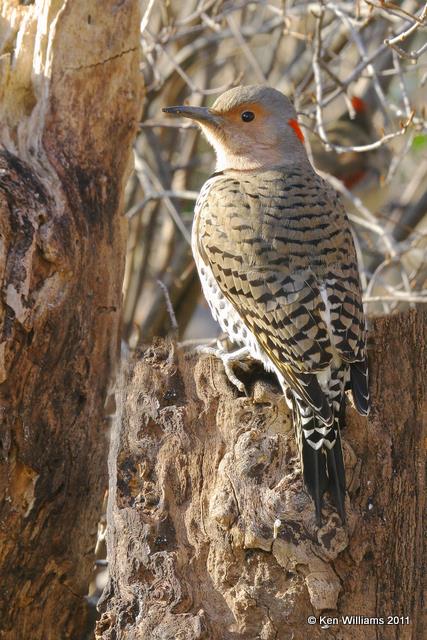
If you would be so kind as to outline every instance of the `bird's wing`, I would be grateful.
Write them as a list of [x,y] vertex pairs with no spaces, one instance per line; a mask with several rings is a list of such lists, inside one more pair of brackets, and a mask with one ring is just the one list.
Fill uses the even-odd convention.
[[[197,234],[199,255],[210,267],[219,287],[256,338],[266,354],[288,383],[325,420],[330,420],[330,410],[314,374],[325,369],[330,365],[334,352],[331,335],[335,335],[335,329],[328,325],[328,319],[336,326],[337,343],[336,348],[346,353],[346,359],[357,359],[356,351],[352,352],[354,327],[348,323],[349,303],[345,297],[340,307],[336,303],[329,313],[320,289],[326,282],[333,288],[338,281],[338,289],[345,286],[345,271],[340,274],[331,267],[340,263],[340,249],[345,253],[346,247],[336,247],[343,242],[343,229],[330,221],[327,210],[311,219],[313,207],[302,205],[299,211],[297,193],[293,200],[288,189],[286,203],[293,216],[286,216],[286,211],[280,202],[280,186],[271,187],[275,195],[241,183],[235,179],[226,177],[215,184],[203,204]],[[318,271],[331,276],[327,281],[319,277]],[[301,178],[297,185],[301,193]]]
[[344,209],[335,191],[322,180],[326,199],[340,215],[345,222],[346,248],[346,258],[330,268],[323,281],[326,294],[332,343],[342,360],[350,365],[350,379],[349,384],[356,407],[361,415],[368,415],[370,406],[370,400],[368,384],[368,367],[365,318],[362,301],[362,291],[359,276],[356,253]]

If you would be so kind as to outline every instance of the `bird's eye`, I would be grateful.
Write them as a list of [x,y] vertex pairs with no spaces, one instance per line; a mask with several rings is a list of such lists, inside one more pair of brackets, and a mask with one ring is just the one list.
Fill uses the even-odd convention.
[[254,120],[255,116],[256,115],[252,112],[250,111],[246,111],[241,114],[241,119],[245,122],[250,122]]

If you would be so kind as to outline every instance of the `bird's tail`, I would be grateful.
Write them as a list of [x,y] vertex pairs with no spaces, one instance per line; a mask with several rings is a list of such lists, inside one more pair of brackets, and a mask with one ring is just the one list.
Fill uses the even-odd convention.
[[317,523],[321,527],[321,510],[324,493],[329,489],[343,524],[345,521],[345,494],[346,488],[345,473],[339,428],[343,426],[344,412],[343,402],[339,415],[335,415],[331,426],[326,425],[314,414],[312,410],[298,401],[294,401],[294,422],[301,460],[304,481],[307,489],[313,499],[315,506]]

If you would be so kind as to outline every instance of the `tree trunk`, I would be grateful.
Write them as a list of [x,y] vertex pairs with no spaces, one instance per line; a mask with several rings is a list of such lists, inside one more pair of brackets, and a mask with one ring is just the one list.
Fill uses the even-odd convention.
[[94,2],[83,0],[38,0],[34,3],[3,0],[0,6],[0,266],[2,282],[0,309],[0,395],[2,423],[0,437],[0,637],[4,640],[83,639],[88,609],[85,598],[92,569],[97,526],[106,482],[109,419],[104,408],[118,352],[126,228],[122,216],[123,191],[130,167],[131,149],[140,111],[139,40],[139,4],[137,0]]
[[[160,340],[133,360],[126,375],[110,453],[109,551],[110,579],[101,605],[103,613],[97,627],[97,639],[144,640],[200,639],[219,640],[394,639],[405,640],[421,638],[422,518],[424,503],[423,449],[426,363],[425,315],[413,313],[375,320],[371,334],[370,362],[373,409],[368,421],[349,408],[343,443],[349,489],[347,504],[348,524],[344,529],[327,499],[324,511],[324,525],[316,529],[313,505],[303,488],[289,412],[276,384],[265,375],[245,377],[251,397],[243,397],[227,382],[220,362],[209,356],[199,356]],[[345,621],[345,614],[381,619],[367,624],[365,620]],[[274,536],[275,519],[282,521]],[[316,616],[315,624],[308,624],[308,616]]]

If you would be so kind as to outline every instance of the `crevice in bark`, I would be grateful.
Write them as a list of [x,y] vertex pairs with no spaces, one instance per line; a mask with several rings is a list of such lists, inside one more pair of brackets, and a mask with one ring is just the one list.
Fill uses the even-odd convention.
[[139,48],[134,47],[125,50],[119,53],[97,62],[88,65],[72,66],[65,67],[65,71],[78,71],[83,70],[90,69],[95,67],[104,65],[112,61],[122,57],[130,53],[135,53]]

